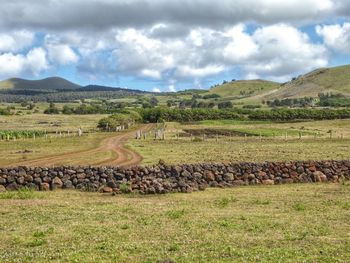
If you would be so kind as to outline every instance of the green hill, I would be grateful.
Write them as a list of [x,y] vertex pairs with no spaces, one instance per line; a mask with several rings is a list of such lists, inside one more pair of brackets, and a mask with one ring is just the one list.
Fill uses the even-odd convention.
[[82,87],[69,81],[65,79],[57,77],[49,77],[51,78],[47,78],[40,80],[28,80],[17,78],[13,78],[5,80],[0,82],[0,89],[17,90],[76,90]]
[[319,93],[332,93],[336,94],[340,93],[347,96],[350,96],[350,65],[331,68],[324,68],[318,69],[306,74],[299,77],[291,81],[281,85],[280,89],[272,94],[266,94],[266,98],[272,99],[279,98],[277,99],[291,98],[312,97],[317,97]]
[[263,80],[242,80],[236,81],[228,82],[224,84],[216,86],[210,89],[207,94],[217,94],[221,96],[220,100],[225,100],[238,101],[244,103],[251,103],[260,102],[259,98],[265,94],[268,94],[272,92],[277,91],[280,86],[280,84],[276,82],[269,81]]

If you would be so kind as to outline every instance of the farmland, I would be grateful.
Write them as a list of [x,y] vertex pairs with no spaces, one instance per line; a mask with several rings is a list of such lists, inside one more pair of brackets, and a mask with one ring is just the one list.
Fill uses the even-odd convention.
[[[151,164],[156,163],[161,159],[170,164],[188,162],[192,163],[201,162],[241,161],[262,162],[267,160],[274,161],[299,160],[318,159],[316,160],[333,159],[346,159],[350,158],[350,131],[349,120],[339,120],[337,121],[301,122],[291,123],[252,122],[230,121],[206,121],[189,124],[167,123],[168,132],[164,141],[151,138],[144,140],[133,140],[129,142],[129,146],[140,153],[144,157],[142,164]],[[203,131],[202,134],[192,138],[183,133],[183,129],[189,132],[197,132]],[[330,138],[330,126],[332,129],[332,138]],[[237,131],[240,132],[240,136],[235,136]],[[242,134],[252,135],[246,137]],[[299,134],[303,135],[299,140]]]
[[[134,132],[129,133],[127,145],[142,156],[142,164],[155,164],[161,159],[171,164],[184,163],[234,161],[262,161],[302,160],[315,159],[319,160],[330,159],[345,159],[350,158],[350,129],[349,120],[333,120],[306,122],[238,121],[234,120],[217,120],[186,123],[169,122],[165,124],[165,140],[154,140],[154,126],[145,139],[134,140]],[[110,150],[103,151],[95,156],[81,154],[72,159],[70,153],[83,151],[96,148],[104,139],[119,135],[115,133],[97,133],[97,121],[104,115],[50,115],[34,114],[28,116],[1,116],[2,128],[15,131],[17,126],[29,130],[36,129],[49,132],[48,138],[43,137],[5,141],[0,141],[0,151],[3,157],[0,161],[0,165],[9,165],[17,163],[24,163],[50,156],[61,156],[55,164],[79,164],[86,165],[99,163],[114,157]],[[84,131],[90,131],[82,137],[76,137],[76,123],[80,123]],[[62,135],[56,134],[57,130],[62,131]],[[71,137],[67,135],[67,130],[71,131]],[[60,125],[53,127],[52,122]]]

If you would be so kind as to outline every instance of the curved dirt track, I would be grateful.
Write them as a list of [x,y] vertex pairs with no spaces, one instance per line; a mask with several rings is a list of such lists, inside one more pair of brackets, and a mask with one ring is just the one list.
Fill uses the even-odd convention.
[[[133,130],[118,134],[117,132],[115,136],[106,138],[102,140],[100,144],[97,148],[73,152],[67,153],[63,153],[49,157],[45,157],[33,160],[26,161],[13,164],[10,166],[27,166],[29,167],[52,166],[60,164],[64,164],[67,160],[71,160],[77,157],[77,158],[83,155],[92,155],[97,154],[103,152],[111,152],[113,156],[112,158],[98,162],[92,163],[84,163],[81,165],[106,166],[124,166],[124,167],[136,165],[141,162],[142,158],[139,154],[125,147],[125,143],[126,143],[128,139],[133,138],[135,134],[135,130]],[[148,131],[152,129],[153,125],[148,123],[141,128],[142,131]]]

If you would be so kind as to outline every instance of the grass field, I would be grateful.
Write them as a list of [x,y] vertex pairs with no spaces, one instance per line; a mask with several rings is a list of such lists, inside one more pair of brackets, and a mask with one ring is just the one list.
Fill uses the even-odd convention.
[[[128,145],[143,156],[143,164],[152,164],[156,163],[161,159],[170,164],[182,163],[244,161],[254,162],[275,161],[302,160],[350,159],[350,120],[303,122],[289,123],[227,121],[206,121],[189,124],[167,123],[166,140],[154,140],[152,137],[145,140],[131,140]],[[264,137],[260,140],[259,136],[248,137],[236,136],[219,136],[217,140],[214,133],[204,141],[200,135],[197,141],[193,141],[188,137],[175,138],[176,133],[181,133],[184,129],[192,129],[197,131],[203,129],[237,131],[249,134],[260,134]],[[332,140],[328,131],[332,128]],[[301,132],[303,137],[299,140],[299,132]],[[288,135],[287,140],[285,140],[285,135],[286,131]],[[320,136],[315,138],[318,132]],[[342,134],[343,139],[340,138]]]
[[[143,164],[153,164],[162,159],[171,164],[182,163],[237,161],[256,161],[261,162],[265,161],[323,159],[345,159],[350,158],[350,120],[321,121],[309,122],[281,123],[254,121],[238,121],[225,120],[221,121],[206,121],[190,124],[166,123],[166,141],[154,140],[152,135],[145,140],[129,140],[128,146],[143,156]],[[9,141],[0,141],[0,154],[4,157],[0,159],[0,166],[26,161],[48,156],[96,148],[102,140],[114,134],[93,133],[81,138],[76,137],[56,138],[47,139],[43,138]],[[41,130],[49,130],[54,131],[57,127],[48,125],[48,123],[59,123],[59,130],[64,131],[68,130],[73,131],[77,123],[81,123],[84,131],[94,128],[101,115],[66,116],[62,115],[39,115],[0,117],[0,129]],[[254,135],[253,137],[235,136],[219,136],[217,141],[214,132],[211,137],[201,142],[201,135],[198,142],[190,141],[190,137],[181,137],[177,141],[175,137],[176,133],[181,132],[185,129],[201,130],[201,129],[233,131]],[[109,151],[97,154],[82,154],[73,158],[68,157],[59,161],[63,164],[92,164],[113,157]],[[303,135],[302,141],[297,138],[300,131]],[[320,133],[320,137],[314,138],[315,133]],[[331,128],[332,132],[332,140],[328,132]],[[285,140],[286,131],[289,137]],[[260,141],[259,134],[263,136]],[[343,139],[338,138],[342,135]]]
[[197,142],[192,142],[188,140],[175,140],[155,141],[151,139],[139,141],[134,140],[129,142],[130,147],[140,153],[143,158],[142,164],[155,164],[161,159],[170,164],[182,163],[225,162],[233,161],[240,162],[244,161],[253,162],[276,161],[301,160],[317,160],[340,159],[350,159],[350,139],[341,140],[337,139],[330,140],[326,139],[312,140],[314,139],[304,139],[301,141],[297,139],[284,141],[285,140],[278,140],[274,141],[269,139],[260,141],[257,139],[249,139],[238,138],[231,141],[221,139],[217,142],[213,139]]
[[[8,166],[20,162],[27,161],[59,154],[81,151],[96,148],[104,138],[111,136],[111,134],[105,133],[95,133],[93,134],[85,135],[81,137],[55,137],[47,139],[43,138],[19,140],[15,141],[0,141],[0,159],[0,166]],[[92,163],[107,159],[111,157],[109,152],[105,152],[103,155],[101,152],[98,156],[94,155],[92,156],[88,154],[81,154],[79,158],[68,158],[64,162],[64,164],[75,164],[75,165]]]
[[177,262],[347,262],[350,256],[350,226],[348,221],[350,214],[350,186],[338,184],[308,184],[306,185],[291,185],[248,187],[242,187],[227,189],[209,189],[205,191],[188,194],[173,194],[158,196],[147,196],[129,195],[115,196],[74,191],[38,192],[9,192],[0,194],[0,262],[7,262],[69,262],[157,262],[158,260],[171,259]]
[[259,121],[247,121],[225,120],[221,120],[203,121],[191,126],[199,128],[200,127],[222,128],[236,130],[246,130],[249,134],[249,131],[256,131],[260,130],[268,136],[275,132],[275,134],[280,136],[284,136],[285,132],[291,135],[297,135],[300,131],[305,135],[311,135],[311,138],[315,133],[319,133],[323,137],[329,137],[329,132],[331,129],[334,137],[339,137],[343,134],[343,137],[350,137],[350,122],[349,118],[344,120],[334,120],[316,121],[294,122],[281,122]]
[[103,115],[99,114],[95,115],[57,115],[35,114],[28,115],[20,115],[4,116],[0,116],[0,130],[34,130],[59,131],[76,131],[80,126],[84,131],[92,130],[96,129],[99,120],[108,115]]

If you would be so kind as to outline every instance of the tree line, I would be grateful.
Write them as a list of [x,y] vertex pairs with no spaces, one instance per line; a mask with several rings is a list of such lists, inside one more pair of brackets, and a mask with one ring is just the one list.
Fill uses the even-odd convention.
[[350,118],[350,109],[312,109],[306,108],[304,109],[280,109],[264,110],[260,110],[252,111],[249,115],[249,119],[254,120],[263,120],[282,121],[305,120],[324,120],[339,119],[343,119]]

